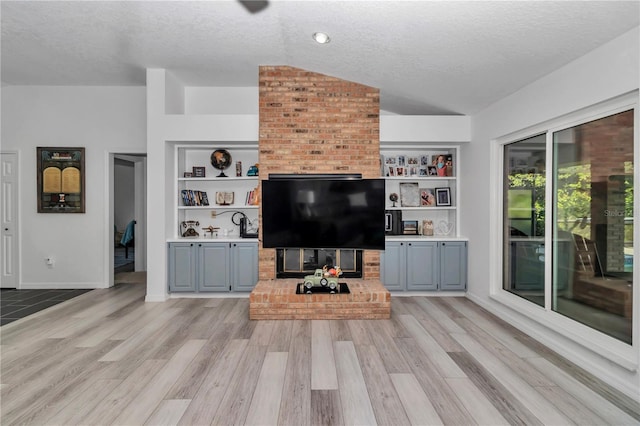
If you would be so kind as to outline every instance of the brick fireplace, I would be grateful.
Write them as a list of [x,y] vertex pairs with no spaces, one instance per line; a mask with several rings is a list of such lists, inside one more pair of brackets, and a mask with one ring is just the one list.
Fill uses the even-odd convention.
[[[364,179],[380,177],[379,134],[379,90],[374,88],[324,75],[286,66],[262,66],[259,70],[259,162],[261,179],[266,179],[270,173],[361,173]],[[274,249],[265,249],[259,244],[259,279],[275,279],[276,256]],[[363,257],[363,279],[380,279],[380,259],[378,251],[365,251]]]
[[[318,174],[323,173],[359,173],[364,178],[378,178],[380,173],[379,114],[379,89],[312,72],[285,66],[262,66],[259,70],[259,167],[261,180],[267,179],[270,173]],[[276,279],[276,249],[266,249],[259,243],[259,281],[250,297],[250,319],[271,319],[390,318],[390,295],[380,281],[380,253],[374,250],[364,250],[363,255],[363,280],[350,280],[351,294],[330,294],[295,295],[296,281],[289,279]]]

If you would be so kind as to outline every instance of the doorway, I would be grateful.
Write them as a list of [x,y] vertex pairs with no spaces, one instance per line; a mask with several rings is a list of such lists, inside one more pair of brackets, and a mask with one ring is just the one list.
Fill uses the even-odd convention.
[[139,272],[146,271],[146,154],[124,153],[113,153],[110,157],[110,179],[111,183],[109,225],[112,235],[109,241],[110,247],[108,251],[110,260],[110,285],[114,285],[114,277],[124,272]]

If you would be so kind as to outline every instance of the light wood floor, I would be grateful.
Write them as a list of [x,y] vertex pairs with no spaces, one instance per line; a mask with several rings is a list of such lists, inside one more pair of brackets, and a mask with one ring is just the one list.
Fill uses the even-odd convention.
[[248,321],[248,298],[174,299],[164,303],[144,303],[144,285],[126,282],[108,290],[96,290],[1,328],[1,425],[47,425],[96,424],[139,425],[191,424],[254,425],[406,425],[410,424],[483,425],[518,424],[522,425],[559,424],[615,425],[640,424],[639,406],[463,298],[392,297],[392,320],[330,321]]

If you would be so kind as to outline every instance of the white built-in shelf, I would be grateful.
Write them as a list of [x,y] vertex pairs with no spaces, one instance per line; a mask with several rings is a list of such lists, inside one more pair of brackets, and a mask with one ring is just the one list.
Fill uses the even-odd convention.
[[230,176],[225,178],[223,177],[218,177],[214,176],[212,177],[204,177],[200,178],[188,177],[187,178],[181,177],[178,178],[178,181],[193,182],[207,182],[216,181],[220,182],[231,181],[250,181],[252,180],[257,182],[260,177],[254,176],[249,177],[245,176],[241,177],[232,177]]
[[249,209],[258,209],[258,206],[254,205],[211,205],[207,206],[178,206],[177,208],[180,210],[210,210],[214,209],[219,210],[224,210],[224,209],[228,210]]
[[398,206],[394,207],[385,207],[386,210],[400,210],[410,211],[412,210],[417,211],[421,211],[428,212],[426,211],[448,210],[456,210],[456,206],[444,206],[422,207],[405,207]]

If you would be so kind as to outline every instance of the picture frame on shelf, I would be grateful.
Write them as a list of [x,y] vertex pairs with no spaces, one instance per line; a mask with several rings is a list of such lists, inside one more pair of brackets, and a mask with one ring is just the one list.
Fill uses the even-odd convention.
[[424,177],[428,176],[428,169],[425,167],[420,167],[419,170],[419,176]]
[[418,183],[416,182],[404,182],[399,184],[400,191],[400,195],[401,207],[420,207],[420,197]]
[[448,187],[445,187],[441,188],[435,188],[435,192],[436,206],[451,206],[451,197],[450,188]]
[[205,167],[195,166],[192,169],[193,177],[196,177],[201,178],[206,177],[206,171]]
[[422,155],[420,158],[420,165],[422,166],[426,166],[431,164],[431,163],[430,159],[428,155]]
[[432,156],[432,166],[435,166],[437,171],[437,176],[444,177],[453,176],[453,156],[450,154],[438,154]]
[[193,177],[193,173],[191,172],[184,172],[183,177],[186,178],[191,178]]
[[418,221],[416,220],[403,220],[402,223],[402,234],[405,235],[418,235]]
[[438,176],[437,169],[437,167],[432,165],[428,165],[430,166],[427,166],[428,174],[428,176],[433,177],[434,177]]
[[435,192],[433,188],[420,188],[420,198],[421,206],[424,207],[431,207],[436,206],[436,201]]
[[417,166],[419,163],[419,158],[416,156],[411,156],[407,158],[407,165],[412,166]]
[[406,157],[403,155],[399,155],[397,158],[397,165],[401,167],[404,167],[406,163]]
[[393,177],[397,176],[396,175],[396,171],[394,166],[389,166],[388,169],[388,176]]

